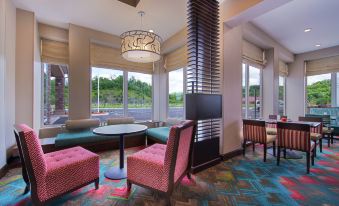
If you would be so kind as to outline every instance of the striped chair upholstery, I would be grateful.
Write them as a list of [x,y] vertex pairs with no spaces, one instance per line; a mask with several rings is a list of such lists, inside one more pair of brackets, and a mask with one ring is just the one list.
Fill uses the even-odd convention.
[[322,133],[321,133],[323,138],[327,138],[328,140],[328,147],[330,147],[331,142],[333,145],[334,135],[334,129],[330,127],[331,123],[331,117],[330,115],[326,115],[308,114],[304,115],[307,117],[313,117],[322,118],[322,124],[323,128],[322,129]]
[[91,183],[95,183],[96,189],[98,188],[99,178],[99,156],[80,147],[76,147],[44,154],[38,137],[34,131],[26,125],[22,124],[15,126],[15,133],[19,140],[23,156],[24,163],[22,166],[26,167],[25,171],[26,171],[31,189],[31,196],[34,205],[43,205],[60,196]]
[[272,143],[273,143],[274,154],[275,152],[275,145],[276,135],[271,135],[267,134],[266,129],[266,125],[265,121],[257,120],[248,120],[244,119],[243,122],[243,135],[244,139],[243,144],[243,154],[245,155],[246,144],[248,140],[249,141],[253,143],[253,151],[255,147],[255,143],[265,144],[264,145],[264,161],[266,161],[266,156],[267,144]]
[[132,184],[136,184],[165,194],[169,198],[176,184],[186,175],[190,178],[189,171],[191,167],[191,156],[196,127],[195,123],[192,121],[185,121],[171,127],[167,145],[159,144],[155,144],[128,157],[127,160],[127,181],[128,189],[131,189]]
[[306,124],[294,123],[288,123],[278,122],[277,124],[278,134],[277,132],[278,142],[278,143],[277,165],[279,165],[280,159],[280,148],[296,150],[304,152],[306,152],[307,156],[306,160],[307,162],[307,173],[309,173],[310,165],[310,156],[312,152],[312,166],[314,163],[314,151],[315,145],[313,141],[312,142],[310,136],[311,132],[310,129],[310,125]]
[[315,127],[311,127],[311,132],[310,136],[311,140],[315,143],[315,157],[316,155],[316,147],[319,142],[320,152],[322,152],[322,139],[323,127],[322,118],[318,117],[299,117],[299,121],[310,122],[316,122],[320,123],[319,126]]

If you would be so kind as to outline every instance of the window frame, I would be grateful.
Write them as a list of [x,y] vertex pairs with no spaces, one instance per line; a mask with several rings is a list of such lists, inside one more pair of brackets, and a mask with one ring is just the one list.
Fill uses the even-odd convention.
[[[286,76],[279,75],[279,88],[280,86],[280,77],[283,78],[283,100],[284,104],[283,109],[283,115],[286,115],[286,101],[287,103],[286,98],[287,94],[286,90],[286,86],[287,78]],[[280,105],[280,100],[278,97],[278,102]],[[279,96],[280,92],[280,90],[278,94]],[[279,104],[278,106],[278,111],[279,109]]]
[[178,69],[183,69],[183,111],[184,113],[182,118],[185,119],[186,119],[186,102],[187,84],[187,67],[181,67],[183,68],[179,68],[169,71],[166,72],[166,106],[166,119],[171,118],[173,117],[169,117],[169,73],[173,71],[180,70]]

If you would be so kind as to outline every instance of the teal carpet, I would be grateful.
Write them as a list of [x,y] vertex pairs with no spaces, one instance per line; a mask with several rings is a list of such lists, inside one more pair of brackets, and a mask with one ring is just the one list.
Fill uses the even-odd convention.
[[[323,153],[319,153],[311,170],[311,174],[307,175],[306,170],[305,158],[297,160],[289,160],[281,159],[281,166],[276,166],[276,160],[273,156],[269,155],[265,164],[262,160],[262,147],[257,145],[255,153],[249,147],[245,157],[241,156],[223,162],[209,169],[194,175],[192,180],[184,179],[176,189],[172,196],[173,205],[185,206],[190,205],[205,206],[210,205],[214,206],[233,205],[241,206],[246,205],[287,205],[289,206],[300,205],[330,206],[339,205],[339,143],[335,143],[330,149],[324,143]],[[109,180],[103,177],[104,170],[113,165],[118,165],[118,151],[100,153],[101,160],[100,163],[100,188],[94,191],[94,185],[89,185],[66,196],[50,204],[53,205],[142,205],[148,206],[155,205],[164,205],[163,199],[146,189],[135,186],[130,194],[126,192],[126,180],[116,181]],[[21,170],[20,168],[10,170],[6,176],[0,180],[0,205],[32,205],[29,194],[25,195],[21,195],[24,189],[24,183],[20,174]],[[125,150],[127,155],[135,152],[141,148],[133,148]]]

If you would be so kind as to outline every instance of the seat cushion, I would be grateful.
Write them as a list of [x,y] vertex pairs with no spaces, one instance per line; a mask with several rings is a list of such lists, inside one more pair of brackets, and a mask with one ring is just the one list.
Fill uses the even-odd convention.
[[316,141],[322,138],[322,135],[318,133],[311,133],[310,136],[311,140]]
[[147,137],[161,143],[166,143],[169,136],[170,128],[168,127],[159,127],[155,128],[151,128],[147,129],[146,133]]
[[132,155],[127,157],[127,176],[128,180],[153,188],[164,191],[166,190],[166,184],[163,184],[164,162],[166,149],[166,145],[160,144],[155,144],[151,146]]
[[331,133],[335,130],[333,128],[325,127],[323,127],[323,133]]
[[267,143],[271,143],[275,141],[277,136],[275,135],[267,135]]
[[70,132],[66,133],[62,133],[58,134],[55,140],[55,146],[58,147],[75,146],[87,143],[92,143],[100,141],[117,140],[118,142],[119,138],[118,136],[102,136],[94,134],[91,130],[84,130],[82,131]]
[[277,135],[277,128],[266,127],[266,131],[267,135]]
[[50,198],[68,191],[84,184],[92,181],[99,178],[99,156],[81,147],[76,147],[49,153],[45,154],[45,158],[47,163],[46,187],[48,198]]

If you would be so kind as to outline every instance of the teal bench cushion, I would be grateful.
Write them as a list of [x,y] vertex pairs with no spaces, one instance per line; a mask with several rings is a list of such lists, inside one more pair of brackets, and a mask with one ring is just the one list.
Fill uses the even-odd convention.
[[160,127],[156,128],[151,128],[147,129],[146,133],[147,137],[148,137],[154,140],[164,143],[166,143],[169,136],[170,128],[171,127]]
[[58,134],[55,140],[55,146],[58,147],[72,146],[79,145],[87,143],[93,143],[101,141],[106,141],[115,139],[118,140],[119,138],[119,136],[103,136],[92,134],[94,133],[90,130],[86,130],[84,131],[78,131],[63,133]]

